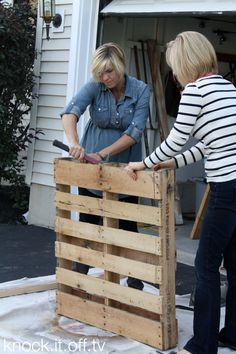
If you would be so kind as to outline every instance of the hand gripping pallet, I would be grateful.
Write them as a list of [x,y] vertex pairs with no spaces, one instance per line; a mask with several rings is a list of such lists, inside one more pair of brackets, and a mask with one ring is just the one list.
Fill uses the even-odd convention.
[[[80,163],[74,160],[65,158],[55,160],[55,175],[56,189],[55,202],[57,210],[56,225],[57,240],[56,245],[57,269],[56,273],[58,286],[57,297],[57,313],[130,338],[160,349],[165,350],[176,346],[177,340],[177,324],[175,310],[175,250],[174,227],[174,171],[166,170],[160,172],[142,171],[138,173],[138,180],[134,181],[128,177],[123,165],[105,164],[94,165],[87,163]],[[121,276],[131,276],[155,284],[159,284],[160,293],[157,295],[120,285]],[[119,219],[131,220],[154,226],[158,231],[157,235],[151,235],[126,231],[117,228]],[[72,262],[79,262],[104,269],[104,275],[102,279],[89,275],[85,275],[72,271]],[[71,211],[100,215],[103,219],[103,225],[97,225],[76,221],[70,219]],[[157,206],[152,206],[145,204],[131,204],[117,200],[119,193],[151,199],[156,201]],[[81,196],[70,193],[70,186],[78,186],[86,188],[99,190],[103,192],[102,198]]]

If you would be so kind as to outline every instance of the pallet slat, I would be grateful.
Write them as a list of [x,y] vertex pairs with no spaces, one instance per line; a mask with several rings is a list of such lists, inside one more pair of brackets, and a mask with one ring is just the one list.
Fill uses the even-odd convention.
[[62,314],[65,316],[90,324],[109,331],[117,333],[120,335],[135,339],[138,337],[142,341],[154,347],[162,347],[162,325],[160,322],[151,320],[114,308],[87,300],[81,299],[78,297],[68,294],[58,292],[57,297],[57,308],[58,314]]
[[[114,245],[115,246],[111,246],[113,250],[107,253],[116,254],[122,257],[130,259],[134,259],[141,262],[153,264],[153,265],[158,264],[160,257],[160,256],[154,254],[148,253],[142,251],[138,251]],[[109,245],[109,244],[97,242],[95,241],[85,240],[78,238],[74,238],[70,236],[64,236],[65,240],[65,241],[61,240],[66,243],[70,243],[72,245],[79,246],[84,248],[93,250],[101,252],[104,252],[104,246]],[[66,239],[67,237],[69,240],[68,242]]]
[[134,250],[141,251],[160,256],[162,253],[162,238],[158,236],[149,235],[141,233],[135,233],[120,229],[116,229],[99,225],[95,225],[88,223],[65,219],[66,218],[56,217],[55,226],[55,230],[56,232],[68,235],[82,239],[87,240],[110,244],[111,245],[123,247]]
[[161,284],[162,280],[162,267],[160,266],[148,264],[110,254],[106,254],[103,252],[95,251],[90,249],[86,249],[82,247],[72,245],[62,242],[55,241],[55,245],[56,257],[73,261],[104,269],[115,273],[140,279],[156,284]]
[[175,316],[172,315],[175,314],[175,276],[176,254],[176,249],[174,235],[174,194],[172,189],[174,184],[174,176],[170,174],[167,176],[161,174],[161,181],[160,181],[163,191],[163,197],[161,202],[162,206],[162,218],[163,228],[160,229],[160,236],[164,238],[163,247],[163,256],[160,260],[160,263],[163,267],[163,283],[160,289],[160,295],[163,295],[164,313],[160,316],[163,324],[163,330],[165,334],[163,341],[164,348],[173,347],[176,345],[177,339],[177,329]]
[[56,159],[54,167],[54,178],[56,183],[59,184],[78,186],[85,188],[106,191],[114,193],[119,193],[136,196],[140,196],[148,198],[161,199],[161,192],[158,181],[158,175],[151,171],[139,171],[139,177],[136,182],[129,178],[124,168],[125,165],[119,168],[114,164],[102,164],[96,165],[81,163],[75,160],[67,159]]
[[163,310],[162,307],[162,296],[155,295],[150,293],[142,292],[138,290],[112,283],[103,279],[92,277],[94,276],[88,276],[68,270],[61,268],[57,268],[56,272],[57,278],[58,283],[59,283],[86,291],[90,294],[96,294],[99,296],[103,296],[113,300],[118,301],[125,304],[138,307],[161,314]]
[[160,208],[145,205],[141,205],[129,203],[118,201],[106,200],[98,198],[89,197],[78,195],[61,192],[57,191],[55,195],[55,206],[59,209],[70,211],[74,211],[106,217],[117,219],[130,220],[138,222],[148,223],[154,225],[161,226]]
[[57,289],[58,283],[57,283],[54,281],[45,281],[45,283],[41,284],[37,284],[29,285],[25,284],[21,285],[17,285],[13,288],[0,289],[0,298],[6,297],[19,295],[32,293],[46,291],[50,290]]

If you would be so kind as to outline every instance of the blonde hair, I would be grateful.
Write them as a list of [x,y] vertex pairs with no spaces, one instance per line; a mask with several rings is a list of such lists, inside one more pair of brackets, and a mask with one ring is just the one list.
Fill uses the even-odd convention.
[[190,82],[192,82],[208,73],[218,74],[218,66],[216,54],[214,49],[212,45],[209,41],[205,36],[198,32],[190,31],[179,33],[175,39],[167,44],[166,57],[167,64],[172,68],[173,73],[177,78],[181,85],[184,86]]
[[116,72],[121,79],[124,75],[125,71],[125,57],[123,49],[118,45],[116,43],[110,42],[111,43],[106,43],[97,48],[93,55],[92,60],[92,73],[93,77],[96,81],[100,81],[101,74],[111,66]]

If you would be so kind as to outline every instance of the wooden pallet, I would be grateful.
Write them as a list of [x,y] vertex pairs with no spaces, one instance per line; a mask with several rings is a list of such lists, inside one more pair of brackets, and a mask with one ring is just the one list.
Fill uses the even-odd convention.
[[[56,189],[55,202],[57,210],[56,227],[57,238],[56,245],[56,254],[58,265],[56,273],[58,286],[57,297],[57,313],[147,344],[160,349],[164,350],[177,346],[177,325],[175,309],[175,250],[174,227],[174,171],[166,170],[160,172],[144,171],[139,172],[137,182],[129,178],[122,165],[106,164],[94,165],[81,163],[68,159],[55,159],[55,175]],[[143,233],[137,233],[118,229],[118,219],[131,220],[157,226],[159,231],[157,235],[150,235]],[[157,295],[120,285],[121,276],[130,276],[148,282],[159,285],[160,291]],[[85,275],[72,271],[72,262],[79,262],[104,269],[104,275],[102,279],[89,275]],[[103,219],[103,225],[97,225],[71,220],[70,215],[71,211],[100,215]],[[158,206],[151,206],[147,204],[133,204],[118,201],[118,193],[141,197],[155,200]],[[103,192],[103,199],[70,194],[70,186],[78,186],[86,188],[99,190]]]

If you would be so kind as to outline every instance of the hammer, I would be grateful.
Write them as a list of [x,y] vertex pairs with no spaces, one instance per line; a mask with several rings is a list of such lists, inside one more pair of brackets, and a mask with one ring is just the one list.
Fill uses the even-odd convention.
[[[52,144],[57,147],[65,151],[69,152],[69,146],[65,144],[60,141],[56,140],[54,140]],[[102,162],[100,161],[95,159],[86,154],[84,156],[84,160],[92,164],[98,164]]]

